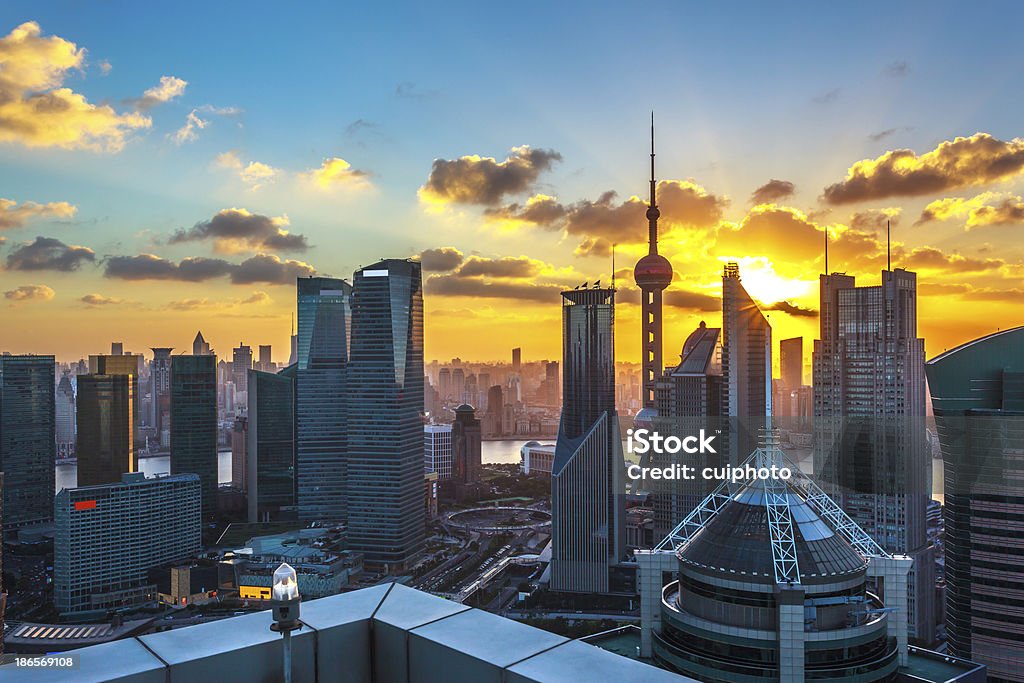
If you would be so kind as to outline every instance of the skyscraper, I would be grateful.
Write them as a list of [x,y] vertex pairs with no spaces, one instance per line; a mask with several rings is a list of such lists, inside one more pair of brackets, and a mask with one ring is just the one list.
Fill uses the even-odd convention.
[[272,345],[259,345],[259,359],[256,369],[265,372],[272,372],[273,365],[272,358]]
[[251,347],[240,342],[239,346],[233,349],[232,364],[232,371],[236,392],[246,392],[248,389],[248,373],[253,367],[253,357]]
[[347,281],[333,278],[311,277],[297,279],[298,330],[296,378],[297,502],[300,519],[307,521],[340,522],[346,520],[346,450],[349,409],[346,372],[349,359],[351,316],[350,302],[352,287]]
[[89,486],[119,482],[123,474],[138,471],[134,441],[134,408],[132,376],[127,374],[89,374],[78,376],[77,421],[79,426],[76,445],[78,461],[78,486]]
[[3,353],[0,357],[0,469],[5,475],[5,484],[3,492],[4,528],[8,529],[36,523],[45,523],[53,520],[53,496],[55,485],[55,369],[53,356],[8,355]]
[[516,347],[512,349],[511,356],[511,365],[513,373],[518,374],[521,372],[521,347]]
[[199,330],[193,342],[193,355],[212,355],[212,350],[210,346],[206,341]]
[[641,289],[642,305],[642,315],[641,328],[643,337],[641,347],[642,351],[641,402],[644,407],[653,409],[655,405],[655,384],[662,374],[663,362],[662,317],[662,293],[673,280],[673,270],[669,261],[658,253],[658,219],[661,213],[656,204],[654,126],[652,113],[650,162],[651,168],[649,206],[646,213],[648,221],[649,253],[639,260],[634,269],[634,276],[637,286]]
[[1024,470],[1024,326],[972,340],[931,360],[925,366],[944,464],[945,569],[946,575],[946,623],[949,653],[988,665],[991,680],[1024,681],[1024,564],[1021,557],[1021,540],[1024,536],[1024,485],[1020,478]]
[[452,450],[453,466],[452,477],[454,496],[457,500],[470,499],[476,495],[476,485],[480,480],[480,474],[482,463],[482,432],[481,421],[476,417],[474,408],[468,404],[462,404],[455,409],[455,419],[452,425]]
[[170,468],[172,474],[194,473],[200,476],[202,515],[203,520],[211,518],[215,512],[218,486],[218,443],[216,357],[212,355],[178,355],[172,357],[171,378]]
[[151,408],[150,426],[155,428],[158,440],[162,432],[168,428],[167,422],[170,408],[170,377],[171,359],[170,355],[173,349],[168,347],[157,347],[152,349],[154,356],[150,366]]
[[355,272],[352,300],[352,341],[349,371],[349,395],[352,407],[349,454],[348,523],[350,548],[364,553],[367,562],[398,569],[407,565],[423,551],[425,537],[422,409],[424,366],[423,308],[421,264],[414,261],[387,259]]
[[453,464],[452,424],[430,424],[423,427],[424,449],[424,471],[436,473],[440,482],[447,482],[452,478]]
[[770,325],[741,283],[739,267],[736,263],[727,263],[723,272],[723,294],[722,367],[725,383],[723,389],[723,415],[729,417],[728,439],[730,464],[736,465],[757,447],[759,434],[771,412],[772,343]]
[[56,537],[54,545],[54,604],[62,615],[89,614],[103,616],[108,610],[156,600],[156,589],[147,579],[147,570],[164,564],[194,557],[201,548],[200,485],[194,473],[146,479],[142,473],[125,474],[119,482],[63,490],[51,501],[56,513]]
[[780,344],[780,364],[781,378],[786,388],[793,390],[802,386],[803,368],[803,337],[796,337],[782,340]]
[[120,353],[109,355],[89,355],[89,373],[95,375],[126,375],[130,377],[132,402],[132,416],[134,429],[133,438],[139,438],[139,428],[142,422],[141,417],[141,395],[139,389],[139,382],[141,355]]
[[62,377],[56,389],[55,403],[56,437],[57,458],[74,456],[76,435],[76,401],[74,389],[67,372]]
[[935,638],[935,595],[933,548],[928,543],[926,513],[930,497],[929,456],[925,445],[924,340],[917,336],[916,303],[916,274],[902,269],[884,270],[880,286],[856,287],[854,277],[842,274],[820,275],[820,339],[814,341],[813,382],[815,429],[814,471],[832,497],[843,505],[848,514],[887,551],[908,555],[914,560],[909,591],[911,637],[928,644]]
[[621,588],[613,570],[625,554],[625,471],[615,403],[614,330],[614,290],[608,287],[562,291],[563,345],[563,406],[552,472],[552,532],[551,589],[558,591],[600,593],[619,592]]
[[248,496],[248,522],[273,521],[281,518],[284,512],[293,512],[295,490],[294,431],[294,378],[286,373],[277,374],[250,370],[248,380],[248,402],[246,484]]

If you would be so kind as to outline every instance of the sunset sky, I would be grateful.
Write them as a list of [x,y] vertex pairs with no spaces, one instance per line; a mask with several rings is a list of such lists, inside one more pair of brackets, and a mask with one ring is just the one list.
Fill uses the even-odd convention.
[[617,242],[617,352],[620,360],[639,360],[639,311],[631,273],[644,241],[649,116],[655,110],[663,248],[678,276],[666,295],[666,361],[674,359],[685,336],[701,319],[719,325],[722,263],[737,259],[746,289],[769,310],[775,337],[816,337],[823,230],[831,234],[830,269],[857,274],[859,284],[877,284],[885,261],[885,219],[893,220],[892,264],[919,272],[919,328],[930,356],[980,334],[1022,323],[1024,259],[1024,65],[1018,4],[866,3],[822,10],[818,4],[619,3],[407,4],[369,8],[356,3],[271,5],[5,2],[0,10],[0,350],[55,354],[64,361],[103,351],[116,339],[135,352],[153,346],[188,347],[198,328],[222,356],[239,342],[275,345],[275,360],[286,361],[296,274],[344,276],[381,257],[423,256],[428,358],[505,359],[516,344],[526,360],[559,357],[559,289],[611,276],[610,243]]

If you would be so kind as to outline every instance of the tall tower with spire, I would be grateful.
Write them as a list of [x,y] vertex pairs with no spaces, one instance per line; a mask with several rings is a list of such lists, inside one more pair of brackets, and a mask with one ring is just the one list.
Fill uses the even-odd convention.
[[658,253],[658,220],[660,212],[656,204],[655,158],[654,139],[654,120],[652,112],[651,123],[651,169],[649,206],[646,213],[649,231],[649,253],[638,261],[634,270],[635,281],[642,294],[642,388],[642,400],[644,408],[655,408],[655,383],[661,374],[663,366],[662,347],[662,292],[672,282],[673,270],[669,261]]

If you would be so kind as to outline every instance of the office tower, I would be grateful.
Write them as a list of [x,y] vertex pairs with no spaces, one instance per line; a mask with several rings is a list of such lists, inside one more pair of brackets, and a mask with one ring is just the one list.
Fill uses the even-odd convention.
[[439,481],[451,480],[453,469],[452,424],[438,425],[432,424],[423,426],[424,452],[424,471],[437,473]]
[[511,354],[511,362],[512,372],[518,375],[521,371],[521,348],[517,347],[512,349]]
[[[311,277],[297,279],[298,341],[298,358],[296,369],[297,502],[300,519],[305,521],[340,522],[346,520],[346,450],[349,409],[346,369],[349,359],[351,315],[350,311],[351,285],[342,279]],[[356,403],[351,403],[359,414],[363,409]],[[361,415],[355,414],[352,419],[361,419]]]
[[124,355],[123,346],[123,342],[111,342],[111,355],[115,356],[119,356]]
[[464,400],[465,388],[465,374],[463,368],[454,368],[452,371],[452,390],[451,388],[452,399],[460,403]]
[[[0,541],[0,655],[3,654],[5,627],[5,616],[6,600],[7,596],[4,588],[3,579],[3,543]],[[0,530],[3,530],[3,492],[4,474],[0,470]]]
[[170,379],[171,359],[170,355],[174,348],[168,347],[155,347],[151,349],[154,355],[150,365],[151,415],[149,423],[156,431],[158,440],[163,431],[169,428],[168,424],[170,405]]
[[560,406],[560,395],[561,393],[559,375],[559,365],[557,361],[553,361],[545,363],[545,377],[542,383],[543,389],[542,393],[545,405],[556,408]]
[[467,500],[476,496],[477,492],[475,485],[480,481],[482,462],[482,422],[475,415],[475,410],[471,405],[463,404],[455,408],[455,419],[452,425],[452,481],[456,500]]
[[255,369],[265,372],[273,372],[272,351],[272,345],[259,345],[258,349],[259,355],[258,365]]
[[61,616],[104,616],[107,611],[156,600],[156,589],[147,579],[147,571],[153,567],[194,557],[201,550],[200,481],[196,474],[183,474],[146,479],[142,473],[124,474],[120,482],[61,490],[54,503],[56,527],[54,570],[54,603]]
[[990,680],[1024,681],[1024,567],[1021,544],[1024,534],[1024,413],[1024,326],[973,340],[930,360],[925,367],[944,465],[945,565],[946,581],[946,625],[949,653],[988,665]]
[[813,342],[813,391],[815,426],[814,470],[823,486],[861,526],[887,550],[914,558],[910,595],[910,635],[922,643],[930,643],[935,635],[935,609],[934,552],[928,541],[926,513],[931,494],[929,454],[925,443],[924,340],[917,336],[916,305],[916,274],[902,269],[883,271],[880,286],[856,287],[854,277],[842,274],[820,275],[820,338]]
[[87,374],[78,377],[77,416],[78,429],[76,447],[78,462],[78,486],[88,486],[120,482],[122,474],[138,471],[134,440],[134,403],[132,391],[134,385],[131,374]]
[[438,388],[442,401],[451,398],[452,390],[452,374],[450,368],[444,367],[439,370],[438,377]]
[[132,415],[134,430],[133,438],[139,438],[139,428],[142,424],[141,417],[141,395],[139,389],[139,365],[142,355],[120,353],[115,355],[89,355],[89,374],[98,375],[126,375],[130,377],[132,402]]
[[504,434],[503,416],[504,408],[504,403],[502,387],[499,385],[495,385],[488,388],[487,399],[487,411],[485,417],[485,432],[491,436],[500,436]]
[[241,344],[233,350],[232,369],[233,378],[236,392],[246,392],[248,389],[248,373],[253,367],[253,359],[251,346]]
[[247,485],[246,467],[247,463],[247,447],[248,417],[240,416],[233,421],[231,436],[231,470],[232,474],[231,486],[245,492]]
[[294,378],[286,373],[277,374],[250,370],[248,380],[248,402],[246,488],[248,495],[248,522],[275,521],[281,518],[283,512],[294,510],[295,481],[294,424]]
[[212,355],[212,350],[209,344],[205,340],[200,330],[198,331],[193,343],[193,355],[197,356],[202,355]]
[[608,287],[562,291],[563,345],[563,406],[552,473],[552,551],[550,588],[557,591],[605,593],[622,591],[614,569],[625,553],[625,473],[614,394],[614,290]]
[[661,213],[656,204],[655,158],[653,114],[652,114],[651,135],[651,174],[649,185],[650,198],[646,216],[648,220],[649,253],[639,260],[634,269],[634,278],[641,291],[642,303],[642,374],[641,403],[643,407],[653,409],[655,402],[655,383],[661,377],[663,364],[662,317],[662,293],[672,282],[673,270],[669,261],[658,253],[658,219]]
[[771,411],[772,342],[770,325],[741,283],[738,264],[729,262],[723,269],[723,282],[722,364],[724,380],[722,413],[729,418],[727,438],[730,463],[737,464],[756,448],[760,429],[764,427]]
[[803,341],[802,336],[781,340],[780,345],[780,366],[781,378],[785,386],[790,389],[796,389],[803,385],[802,377],[803,373]]
[[52,522],[53,518],[53,494],[55,486],[55,369],[54,356],[9,355],[4,354],[0,356],[0,469],[5,475],[3,508],[6,513],[3,520],[4,528],[8,529],[32,524]]
[[[667,370],[656,384],[656,402],[657,416],[652,427],[664,434],[674,434],[681,438],[700,433],[701,428],[710,435],[722,428],[723,387],[721,329],[708,327],[702,320],[699,325],[686,339],[681,349],[679,364],[674,368]],[[701,478],[693,481],[664,481],[655,488],[653,500],[655,514],[654,525],[654,538],[659,541],[703,499],[715,485]],[[656,466],[662,467],[674,464],[697,466],[720,466],[724,463],[715,456],[725,458],[720,449],[718,454],[654,454],[652,458]]]
[[412,562],[423,550],[425,537],[422,409],[423,401],[423,306],[421,265],[414,261],[387,259],[355,272],[352,300],[352,336],[349,393],[354,415],[350,425],[348,524],[350,548],[364,553],[367,562],[398,570]]
[[76,430],[76,400],[74,390],[69,375],[64,373],[56,389],[55,402],[55,426],[56,454],[58,458],[65,458],[73,456],[75,452]]
[[[795,683],[807,680],[894,682],[899,665],[907,663],[906,590],[910,559],[889,556],[801,471],[785,461],[775,445],[775,434],[768,434],[749,462],[752,467],[788,466],[796,475],[789,479],[751,477],[733,484],[724,483],[657,550],[637,552],[641,593],[641,650],[667,669],[701,680],[721,682],[767,681]],[[667,585],[662,578],[667,571],[675,574]],[[868,582],[874,579],[882,589],[881,593]]]
[[172,474],[192,473],[199,475],[201,492],[202,518],[207,521],[215,514],[218,485],[218,427],[216,373],[216,357],[212,355],[178,355],[172,357],[171,380],[170,467]]

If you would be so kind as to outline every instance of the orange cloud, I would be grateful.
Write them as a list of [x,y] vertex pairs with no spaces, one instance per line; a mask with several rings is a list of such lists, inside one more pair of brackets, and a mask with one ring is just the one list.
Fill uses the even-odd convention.
[[30,201],[19,204],[13,200],[0,198],[0,229],[9,229],[22,227],[31,220],[44,217],[69,218],[76,214],[77,208],[73,205],[65,201],[42,204]]
[[342,187],[353,187],[367,184],[369,173],[358,169],[354,169],[349,162],[339,157],[325,158],[320,167],[301,174],[319,190],[330,190]]
[[1024,200],[1016,195],[992,192],[986,192],[969,199],[959,198],[946,198],[933,201],[926,206],[917,222],[921,224],[932,221],[941,221],[966,217],[965,228],[969,230],[973,228],[992,225],[1024,223]]
[[26,22],[0,40],[0,142],[16,142],[29,147],[57,147],[67,149],[86,149],[116,152],[122,148],[132,130],[151,127],[151,119],[138,112],[119,114],[109,105],[93,105],[83,96],[62,85],[69,71],[82,69],[86,51],[59,37],[42,37],[40,26],[34,22]]
[[23,302],[34,301],[45,301],[52,300],[55,296],[54,290],[48,286],[44,285],[33,284],[20,286],[15,289],[4,292],[4,297],[8,300],[13,302],[12,305]]

